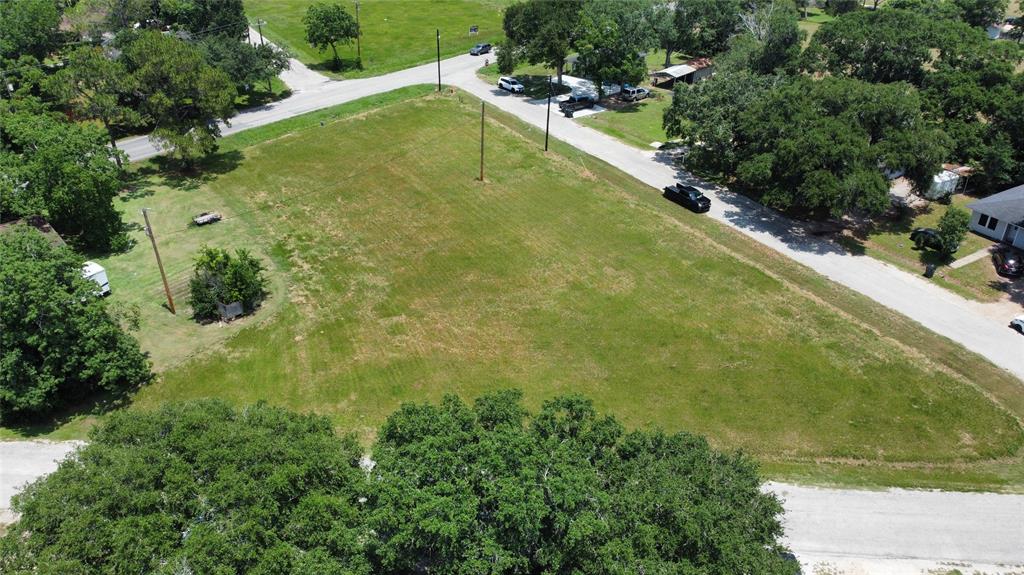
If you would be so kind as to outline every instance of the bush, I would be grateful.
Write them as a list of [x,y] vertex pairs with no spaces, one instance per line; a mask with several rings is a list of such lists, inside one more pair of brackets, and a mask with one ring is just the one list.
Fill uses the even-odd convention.
[[219,316],[217,303],[228,304],[241,301],[244,313],[251,313],[258,307],[266,295],[266,279],[263,274],[264,266],[245,249],[238,249],[233,257],[226,250],[204,246],[196,257],[193,277],[190,282],[190,301],[195,319],[203,321],[216,320]]
[[151,378],[148,362],[134,338],[126,332],[121,323],[131,324],[130,314],[111,313],[103,299],[96,296],[97,285],[81,276],[82,260],[68,248],[54,245],[37,230],[23,225],[0,235],[0,422],[44,415],[62,406],[81,400],[98,391],[120,393],[137,387]]
[[940,219],[937,226],[942,246],[941,252],[946,256],[950,256],[958,250],[960,244],[966,236],[969,229],[970,215],[966,210],[955,206],[950,206]]

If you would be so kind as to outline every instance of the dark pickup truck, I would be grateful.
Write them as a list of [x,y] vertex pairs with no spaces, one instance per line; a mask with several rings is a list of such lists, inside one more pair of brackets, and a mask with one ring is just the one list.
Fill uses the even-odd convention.
[[677,184],[663,188],[663,197],[675,203],[688,208],[697,213],[707,212],[710,208],[710,199],[705,196],[696,187],[681,184]]
[[573,113],[579,110],[589,108],[593,108],[597,101],[592,96],[586,95],[571,95],[569,98],[559,103],[559,108],[566,117],[572,117]]

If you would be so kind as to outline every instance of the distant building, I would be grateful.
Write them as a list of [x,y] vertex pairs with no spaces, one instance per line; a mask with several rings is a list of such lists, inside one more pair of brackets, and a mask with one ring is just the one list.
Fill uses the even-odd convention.
[[696,58],[682,64],[669,67],[651,74],[652,78],[652,82],[655,86],[667,88],[679,81],[691,84],[704,79],[712,75],[714,69],[712,60],[708,58]]
[[970,226],[973,231],[987,237],[1019,248],[1024,249],[1024,184],[971,203],[967,207],[973,211]]
[[994,40],[998,39],[1013,38],[1013,32],[1016,27],[1012,22],[1008,21],[990,25],[986,28],[986,32],[989,38]]

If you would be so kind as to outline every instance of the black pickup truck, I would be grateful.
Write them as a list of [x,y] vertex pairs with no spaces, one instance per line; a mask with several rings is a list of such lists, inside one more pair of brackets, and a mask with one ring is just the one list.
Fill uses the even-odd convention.
[[579,110],[589,108],[593,108],[596,103],[596,99],[588,95],[579,95],[573,94],[567,99],[559,103],[559,108],[566,117],[572,117],[573,113]]

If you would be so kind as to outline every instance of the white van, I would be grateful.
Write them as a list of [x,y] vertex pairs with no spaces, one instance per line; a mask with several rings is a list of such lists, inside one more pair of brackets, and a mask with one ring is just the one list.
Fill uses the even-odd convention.
[[91,261],[88,261],[83,264],[82,273],[83,278],[93,281],[99,285],[99,289],[96,294],[102,296],[109,295],[111,291],[106,271],[101,265]]

